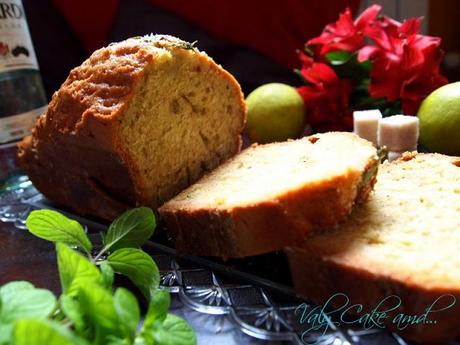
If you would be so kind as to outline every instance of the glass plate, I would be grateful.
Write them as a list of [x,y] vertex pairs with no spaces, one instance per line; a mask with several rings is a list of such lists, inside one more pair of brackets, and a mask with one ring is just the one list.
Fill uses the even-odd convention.
[[[149,241],[144,248],[156,261],[161,273],[161,284],[169,289],[172,296],[172,312],[184,317],[196,331],[200,345],[215,344],[229,345],[238,344],[270,345],[307,344],[330,345],[402,345],[409,344],[397,335],[385,330],[377,329],[370,330],[356,329],[338,326],[327,319],[327,331],[323,332],[325,327],[317,331],[306,331],[313,325],[300,322],[297,307],[304,302],[308,308],[314,308],[315,304],[297,297],[292,287],[286,259],[281,252],[244,259],[224,262],[216,259],[186,256],[177,258],[171,242],[162,228],[156,230],[154,241]],[[1,194],[0,199],[0,221],[13,223],[16,228],[25,230],[25,219],[32,209],[55,208],[32,185],[31,187]],[[81,223],[91,232],[97,233],[107,228],[104,224],[60,210]],[[458,342],[450,345],[460,345]]]

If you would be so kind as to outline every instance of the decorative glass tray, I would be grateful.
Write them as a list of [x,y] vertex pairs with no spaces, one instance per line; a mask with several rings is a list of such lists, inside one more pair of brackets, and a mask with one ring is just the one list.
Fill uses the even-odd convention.
[[[324,335],[321,330],[304,332],[312,326],[305,323],[301,324],[296,309],[301,303],[307,303],[309,308],[315,308],[314,304],[298,298],[292,288],[286,261],[282,253],[278,253],[240,260],[232,260],[224,263],[214,259],[191,257],[177,258],[165,233],[157,230],[158,234],[144,248],[154,258],[161,272],[161,284],[168,288],[172,296],[172,311],[186,319],[196,331],[199,345],[214,344],[231,345],[235,344],[280,345],[296,344],[341,345],[402,345],[409,344],[398,336],[384,330],[367,330],[338,327],[328,319],[328,330]],[[55,208],[31,185],[17,191],[0,194],[0,221],[13,224],[17,229],[25,230],[25,219],[31,210],[45,208]],[[106,225],[65,212],[69,216],[84,224],[91,233],[97,233],[104,229]]]

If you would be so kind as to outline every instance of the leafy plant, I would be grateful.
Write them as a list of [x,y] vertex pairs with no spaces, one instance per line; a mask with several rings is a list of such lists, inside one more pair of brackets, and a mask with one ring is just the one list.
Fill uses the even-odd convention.
[[[103,246],[98,252],[93,253],[94,246],[79,223],[66,217],[58,212],[50,210],[32,211],[26,221],[26,225],[31,233],[43,239],[56,243],[57,261],[62,294],[57,300],[51,291],[34,287],[31,283],[24,281],[10,282],[0,288],[0,345],[68,345],[155,345],[187,345],[196,344],[196,335],[186,321],[174,315],[168,313],[170,298],[168,291],[159,287],[160,278],[158,269],[152,258],[140,248],[153,233],[155,226],[155,218],[151,209],[143,207],[127,211],[112,223],[103,238]],[[125,288],[119,287],[114,289],[113,284],[115,272],[126,276],[136,285],[149,302],[148,310],[142,323],[139,304],[134,294]]]

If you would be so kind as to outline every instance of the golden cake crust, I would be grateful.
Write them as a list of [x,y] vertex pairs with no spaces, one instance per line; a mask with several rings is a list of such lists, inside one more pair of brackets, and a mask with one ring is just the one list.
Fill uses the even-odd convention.
[[[80,66],[73,69],[61,87],[53,96],[46,113],[39,118],[30,136],[25,138],[19,145],[18,155],[20,164],[27,173],[38,190],[50,199],[83,215],[90,215],[106,219],[112,219],[128,208],[138,205],[146,205],[156,208],[158,204],[152,204],[141,176],[141,167],[127,149],[121,137],[120,123],[125,113],[145,76],[147,70],[166,50],[172,54],[181,54],[184,50],[193,52],[197,60],[215,71],[216,78],[222,78],[240,97],[238,108],[241,131],[245,120],[245,106],[240,87],[234,78],[205,54],[185,42],[170,36],[152,35],[132,39],[112,44],[95,52]],[[238,134],[234,146],[227,155],[232,155],[240,150],[241,140]],[[164,152],[165,156],[174,153]]]
[[[349,214],[354,204],[365,200],[375,181],[375,175],[378,162],[375,150],[370,143],[349,133],[329,133],[316,135],[288,143],[268,144],[272,145],[290,145],[294,148],[297,143],[323,141],[333,140],[350,147],[350,155],[354,155],[353,148],[364,147],[361,159],[362,167],[356,169],[353,165],[332,176],[325,176],[315,182],[301,184],[272,197],[255,201],[253,203],[220,207],[215,205],[201,207],[194,197],[188,200],[187,195],[192,186],[162,206],[159,211],[176,240],[176,249],[181,253],[232,258],[244,257],[278,250],[287,245],[298,243],[313,231],[334,226],[345,219]],[[233,169],[235,165],[232,161],[245,160],[240,157],[245,154],[251,164],[251,150],[259,150],[258,146],[254,145],[196,183],[205,187],[217,172]],[[369,170],[371,173],[368,179],[361,185],[364,176]],[[273,187],[268,185],[263,187],[269,190]],[[242,189],[240,193],[251,193]],[[314,147],[314,143],[306,147]]]
[[[287,254],[296,291],[300,294],[319,303],[323,303],[336,293],[345,293],[350,300],[350,305],[361,304],[364,309],[360,315],[370,311],[388,296],[399,296],[402,304],[384,322],[385,327],[400,333],[407,338],[421,343],[440,344],[460,336],[460,322],[458,318],[460,311],[460,280],[458,274],[458,248],[460,244],[456,234],[460,228],[458,213],[460,205],[460,158],[433,154],[418,154],[413,152],[405,154],[396,162],[383,164],[377,177],[377,183],[367,202],[355,210],[348,220],[337,229],[314,236],[296,246],[285,249]],[[454,301],[454,305],[448,309],[431,314],[428,319],[432,321],[409,326],[402,330],[397,328],[397,322],[392,321],[400,313],[420,316],[441,296],[445,297],[434,309],[439,308]]]

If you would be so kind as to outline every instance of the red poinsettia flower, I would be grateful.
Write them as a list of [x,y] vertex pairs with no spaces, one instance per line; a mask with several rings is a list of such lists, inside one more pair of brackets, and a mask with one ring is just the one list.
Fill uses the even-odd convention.
[[383,97],[392,102],[400,99],[404,113],[414,114],[417,110],[420,103],[430,92],[446,83],[447,79],[439,73],[439,65],[442,58],[442,52],[439,48],[441,42],[440,38],[427,36],[418,34],[421,23],[421,18],[408,19],[403,23],[384,17],[367,27],[366,34],[375,42],[375,46],[365,46],[359,52],[358,61],[372,60],[373,66],[370,74],[371,80],[369,87],[370,95],[375,98]]
[[308,85],[298,88],[299,94],[303,97],[309,116],[309,122],[312,128],[316,132],[322,132],[330,130],[350,130],[352,125],[351,114],[348,108],[349,97],[351,90],[351,84],[349,80],[341,80],[330,66],[324,63],[315,63],[309,56],[303,55],[304,67],[300,72],[303,78],[307,81]]
[[327,25],[320,36],[307,41],[307,46],[312,46],[313,50],[322,57],[327,53],[333,51],[344,51],[353,52],[364,46],[364,42],[366,27],[375,20],[377,15],[381,9],[381,5],[373,5],[366,9],[354,22],[352,16],[351,11],[348,7],[339,17],[338,21]]

